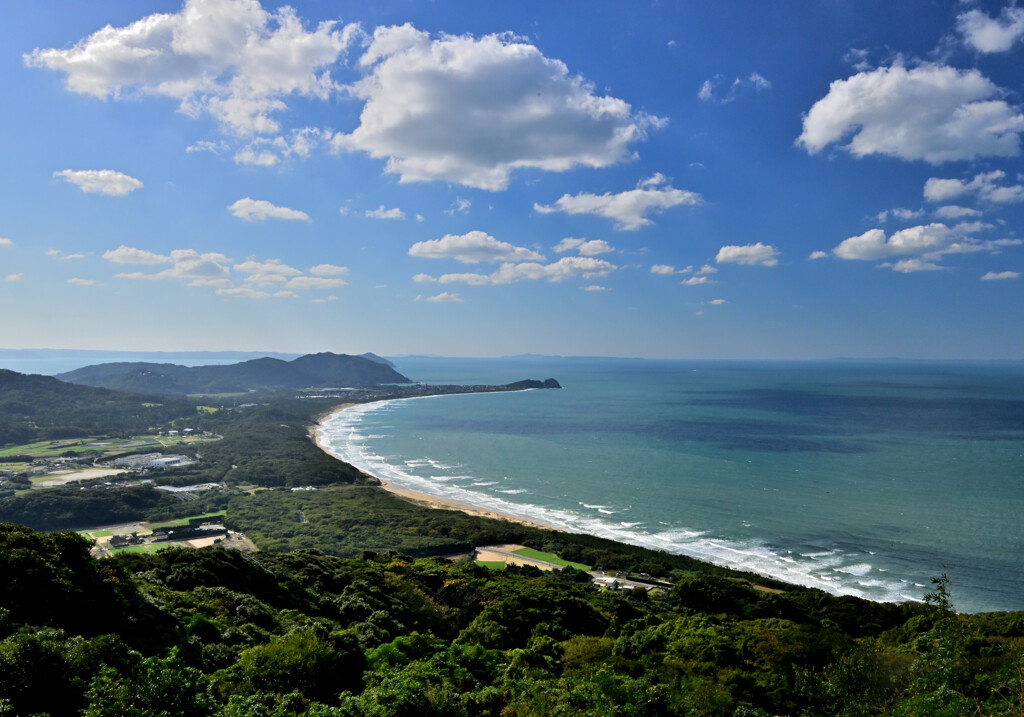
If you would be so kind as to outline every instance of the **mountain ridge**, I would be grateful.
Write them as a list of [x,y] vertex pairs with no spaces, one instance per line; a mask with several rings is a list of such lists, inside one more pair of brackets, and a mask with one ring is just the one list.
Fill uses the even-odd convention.
[[69,383],[136,392],[165,394],[234,393],[264,388],[278,388],[295,389],[321,386],[350,387],[412,383],[408,379],[378,357],[356,356],[324,352],[304,355],[288,361],[270,357],[257,358],[233,364],[188,367],[176,364],[145,362],[118,362],[94,365],[59,374],[55,378]]

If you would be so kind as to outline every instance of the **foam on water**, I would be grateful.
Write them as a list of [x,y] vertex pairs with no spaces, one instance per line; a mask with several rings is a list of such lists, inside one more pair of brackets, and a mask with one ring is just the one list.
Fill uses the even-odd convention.
[[321,445],[332,455],[399,488],[411,490],[457,502],[472,507],[525,518],[567,531],[585,533],[626,543],[690,556],[712,563],[755,573],[787,582],[820,589],[833,594],[847,594],[879,601],[919,600],[920,594],[909,594],[907,582],[886,575],[886,571],[865,560],[866,552],[861,550],[821,549],[788,549],[757,540],[739,541],[657,521],[662,526],[650,531],[640,522],[613,521],[604,516],[616,514],[614,507],[602,504],[578,502],[585,512],[511,499],[531,492],[523,488],[496,489],[497,481],[480,480],[470,475],[439,475],[433,471],[454,470],[454,466],[426,457],[397,461],[376,453],[367,445],[368,436],[360,433],[359,426],[368,413],[390,411],[390,402],[377,402],[348,408],[335,413],[321,424],[319,435]]

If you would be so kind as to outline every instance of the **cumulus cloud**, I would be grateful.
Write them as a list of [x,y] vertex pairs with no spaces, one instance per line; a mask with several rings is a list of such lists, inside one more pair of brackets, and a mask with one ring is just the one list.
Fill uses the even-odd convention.
[[1015,279],[1020,277],[1020,272],[1010,271],[1005,271],[1001,272],[988,272],[981,277],[981,280],[987,281],[1000,280]]
[[891,217],[902,220],[910,220],[919,217],[923,214],[923,210],[912,210],[904,208],[894,208],[889,210],[885,210],[876,215],[876,219],[880,222],[885,222]]
[[611,291],[611,288],[598,285],[588,285],[582,289],[589,292],[598,292]]
[[704,284],[715,283],[709,276],[703,275],[693,276],[681,281],[681,284],[691,286],[702,285]]
[[497,285],[513,283],[526,280],[546,280],[552,282],[560,282],[571,278],[582,277],[586,279],[604,276],[619,268],[605,260],[588,257],[565,257],[551,264],[542,264],[538,262],[505,263],[496,271],[489,275],[468,273],[456,274],[445,274],[439,277],[438,281],[443,284],[452,283],[466,283],[472,285]]
[[399,208],[386,209],[383,204],[377,210],[367,210],[364,215],[369,218],[382,219],[392,219],[401,220],[405,219],[405,213]]
[[750,245],[729,245],[721,247],[716,256],[716,263],[735,263],[743,265],[750,265],[773,266],[777,265],[779,252],[775,247],[758,242]]
[[429,283],[436,282],[437,278],[432,276],[425,273],[419,273],[413,276],[413,281],[417,283]]
[[894,271],[901,273],[911,273],[925,271],[938,271],[944,268],[933,261],[914,257],[891,263],[884,263],[879,265],[880,268],[890,268]]
[[308,271],[308,273],[317,276],[340,276],[348,273],[348,267],[329,264],[324,263],[313,266]]
[[813,252],[808,256],[808,260],[816,260],[826,258],[829,256],[828,252],[819,250]]
[[216,294],[222,296],[233,298],[239,298],[262,299],[271,297],[270,293],[259,289],[255,289],[250,286],[243,286],[237,287],[233,286],[216,289]]
[[268,201],[262,200],[255,200],[248,197],[238,200],[228,207],[233,215],[245,221],[264,220],[271,218],[290,220],[310,221],[310,217],[305,212],[275,205]]
[[710,305],[716,306],[723,305],[729,302],[723,299],[714,299],[703,303]]
[[117,171],[108,169],[102,170],[73,170],[67,169],[55,172],[52,176],[63,178],[68,182],[77,186],[85,193],[104,194],[110,196],[124,196],[138,189],[143,187],[143,183],[137,179]]
[[435,303],[440,303],[463,302],[463,300],[459,294],[448,292],[442,292],[437,295],[425,298],[424,301]]
[[93,279],[88,279],[75,277],[67,280],[67,283],[78,286],[85,286],[89,287],[98,285],[100,282]]
[[613,252],[614,248],[604,240],[588,240],[580,238],[574,238],[568,237],[563,239],[552,249],[557,253],[563,253],[571,251],[575,251],[582,256],[593,256],[605,253]]
[[519,247],[499,240],[481,231],[475,230],[463,235],[447,235],[439,239],[418,242],[412,245],[408,252],[410,256],[434,259],[454,259],[460,262],[472,264],[484,262],[494,262],[543,261],[544,257],[540,254],[524,247]]
[[817,101],[803,118],[803,131],[796,142],[813,155],[833,143],[849,139],[841,148],[857,157],[878,154],[909,160],[923,160],[932,164],[990,156],[1017,156],[1020,152],[1020,134],[1024,129],[1024,116],[1002,99],[1002,90],[976,70],[960,70],[944,65],[926,64],[910,69],[898,64],[856,74],[848,79],[834,81],[825,97]]
[[964,196],[973,195],[983,201],[994,203],[1011,203],[1024,201],[1024,184],[999,184],[1000,180],[1004,180],[1007,174],[999,169],[990,172],[977,174],[971,181],[963,181],[958,179],[928,178],[923,189],[925,199],[932,202],[941,202]]
[[233,266],[234,271],[248,275],[243,279],[246,283],[259,286],[268,286],[285,284],[293,277],[301,275],[302,271],[276,260],[261,262],[251,259]]
[[564,212],[570,214],[593,214],[614,220],[616,230],[635,230],[654,223],[646,215],[653,211],[658,212],[680,205],[696,205],[702,202],[700,194],[673,188],[663,174],[657,173],[651,177],[640,181],[635,189],[625,191],[617,194],[607,193],[600,195],[585,193],[574,195],[565,194],[552,205],[534,204],[533,209],[540,213]]
[[674,266],[657,264],[651,266],[650,272],[654,274],[665,275],[669,275],[679,273],[685,273],[692,271],[692,267],[687,267],[686,269],[678,270],[673,267]]
[[[157,280],[172,279],[205,282],[225,278],[230,273],[229,260],[224,255],[217,253],[200,253],[190,249],[175,249],[165,256],[129,247],[121,246],[116,250],[105,252],[102,258],[115,263],[156,264],[171,264],[169,268],[155,273],[135,272],[115,274],[117,278],[148,280]],[[133,261],[131,257],[138,259]]]
[[974,9],[959,15],[957,19],[957,28],[963,37],[965,44],[981,53],[995,53],[1009,51],[1016,41],[1024,37],[1024,8],[1016,7],[1007,7],[1002,10],[1000,17],[994,18],[979,10]]
[[[766,91],[771,89],[771,83],[759,73],[753,72],[746,77],[737,77],[730,84],[719,74],[704,82],[698,92],[698,98],[703,101],[725,104],[734,101],[741,93]],[[723,87],[728,83],[728,89],[723,93]]]
[[594,88],[582,78],[571,74],[563,62],[545,57],[538,48],[511,34],[490,34],[482,37],[443,35],[433,40],[429,34],[407,25],[377,28],[359,63],[367,75],[347,89],[354,96],[365,101],[358,127],[349,134],[337,133],[331,142],[337,150],[360,151],[387,161],[386,172],[400,175],[400,182],[445,181],[492,191],[506,188],[512,170],[527,167],[559,172],[578,166],[607,167],[632,157],[631,145],[645,137],[648,128],[662,125],[664,120],[635,112],[624,100],[594,94]]
[[934,270],[941,268],[938,263],[945,255],[984,252],[998,253],[1007,247],[1020,245],[1022,241],[1018,239],[1003,239],[982,241],[970,235],[993,227],[979,222],[957,224],[952,227],[939,223],[915,226],[895,232],[887,237],[884,230],[872,229],[861,235],[846,239],[833,249],[833,254],[840,259],[874,261],[898,257],[908,257],[892,263],[884,263],[879,265],[906,273],[913,271]]
[[285,100],[293,96],[326,99],[337,89],[328,68],[339,60],[358,29],[353,25],[343,27],[330,20],[308,31],[292,8],[285,6],[272,13],[265,11],[257,0],[187,0],[179,12],[151,14],[123,27],[105,27],[68,48],[36,49],[22,57],[27,66],[45,68],[63,73],[68,90],[103,99],[119,99],[151,95],[179,100],[179,110],[192,117],[208,112],[228,130],[239,135],[276,133],[280,127],[274,116],[287,109]]
[[979,216],[983,213],[978,210],[955,205],[947,205],[935,209],[935,215],[940,218],[949,219],[957,219],[965,217],[974,217]]
[[13,245],[15,243],[11,239],[4,237],[0,237],[0,247],[8,247]]
[[168,262],[171,259],[167,256],[131,247],[122,245],[114,250],[109,250],[104,253],[102,258],[113,263],[128,264],[159,264]]

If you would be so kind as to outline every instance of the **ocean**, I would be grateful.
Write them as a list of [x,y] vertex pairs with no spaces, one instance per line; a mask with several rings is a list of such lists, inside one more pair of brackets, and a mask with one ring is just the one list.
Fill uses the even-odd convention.
[[428,383],[505,383],[526,378],[558,378],[564,389],[433,397],[366,404],[336,413],[322,425],[321,441],[338,457],[400,487],[581,532],[691,556],[807,586],[882,601],[919,600],[931,587],[930,578],[947,573],[955,607],[966,612],[1024,609],[1024,364],[878,361],[766,362],[637,360],[573,358],[450,359],[412,357],[394,359],[400,373]]

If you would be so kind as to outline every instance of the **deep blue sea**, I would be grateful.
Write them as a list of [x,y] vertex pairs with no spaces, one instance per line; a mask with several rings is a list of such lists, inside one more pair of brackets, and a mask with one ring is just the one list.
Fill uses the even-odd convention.
[[432,383],[505,383],[525,378],[558,378],[564,389],[435,397],[368,404],[336,413],[323,427],[322,438],[337,456],[398,486],[540,521],[557,527],[689,555],[828,591],[887,601],[921,599],[934,575],[949,574],[955,606],[962,611],[1024,610],[1024,363],[874,362],[759,362],[580,359],[463,359],[395,358],[399,370],[414,380]]

